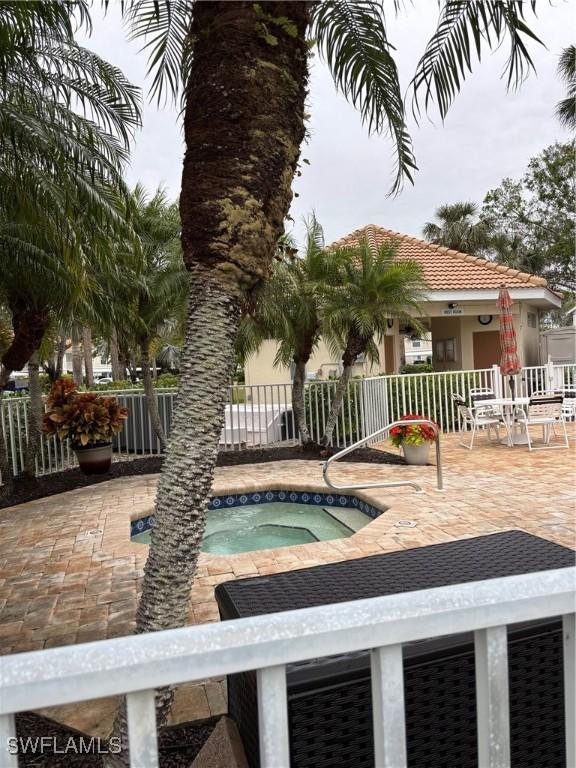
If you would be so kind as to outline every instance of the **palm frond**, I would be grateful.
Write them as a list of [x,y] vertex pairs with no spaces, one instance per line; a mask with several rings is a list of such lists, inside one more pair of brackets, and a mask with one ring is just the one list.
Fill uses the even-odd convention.
[[564,127],[570,130],[576,130],[576,46],[572,45],[563,50],[559,60],[558,69],[558,73],[560,77],[565,83],[567,87],[567,96],[557,104],[555,112],[557,118]]
[[379,133],[387,131],[392,138],[396,154],[396,171],[391,194],[399,193],[405,179],[413,182],[413,173],[417,168],[412,149],[412,143],[406,128],[404,104],[400,87],[397,67],[391,52],[393,48],[387,36],[382,4],[374,0],[329,0],[313,5],[311,28],[321,53],[327,61],[337,86],[348,100],[358,109],[370,132]]
[[122,4],[127,24],[130,30],[131,39],[144,39],[143,50],[148,52],[148,68],[147,75],[153,77],[149,95],[160,103],[169,96],[175,101],[184,88],[189,67],[192,48],[190,34],[190,28],[193,3],[188,0],[123,0]]
[[508,87],[517,87],[534,67],[525,39],[542,42],[527,25],[524,19],[524,10],[527,5],[536,13],[536,0],[484,0],[480,2],[469,2],[465,0],[447,0],[442,5],[438,24],[417,67],[411,86],[413,93],[413,111],[416,117],[420,112],[419,91],[424,90],[424,106],[427,111],[431,102],[435,100],[442,119],[446,116],[449,108],[466,77],[472,70],[472,62],[474,54],[479,61],[485,48],[501,44],[507,37],[509,41],[509,55],[505,68]]

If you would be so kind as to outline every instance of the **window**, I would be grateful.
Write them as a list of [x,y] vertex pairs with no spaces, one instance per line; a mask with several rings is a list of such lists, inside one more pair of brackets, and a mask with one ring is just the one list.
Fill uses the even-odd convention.
[[412,342],[412,347],[415,348],[420,348],[421,346],[421,341],[417,340],[416,340]]
[[451,338],[449,339],[443,339],[435,340],[434,345],[434,357],[436,362],[455,362],[456,360],[455,338]]
[[536,313],[530,312],[527,313],[527,318],[528,326],[532,328],[536,328],[537,326],[537,317]]

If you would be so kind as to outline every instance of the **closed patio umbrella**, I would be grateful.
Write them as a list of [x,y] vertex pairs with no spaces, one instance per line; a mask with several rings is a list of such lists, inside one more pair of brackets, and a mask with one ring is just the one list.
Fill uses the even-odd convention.
[[514,377],[521,369],[517,351],[517,343],[511,309],[513,302],[509,292],[505,284],[501,284],[497,305],[500,311],[500,325],[499,336],[501,352],[500,365],[500,371],[503,376],[509,376],[509,384],[513,400],[515,396],[515,382]]

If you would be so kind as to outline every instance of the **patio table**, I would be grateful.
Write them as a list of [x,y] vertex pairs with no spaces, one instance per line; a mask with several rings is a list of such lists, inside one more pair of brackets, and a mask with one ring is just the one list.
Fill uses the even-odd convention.
[[495,407],[501,409],[502,416],[506,423],[508,435],[506,439],[501,441],[511,447],[515,445],[527,445],[527,440],[524,425],[516,424],[514,417],[514,409],[519,406],[523,407],[528,405],[530,401],[530,397],[517,397],[513,398],[497,398],[483,399],[475,404],[475,409],[489,407]]
[[[519,574],[573,566],[576,553],[565,547],[518,530],[478,537],[223,583],[216,588],[216,598],[222,620],[246,617]],[[287,665],[291,768],[374,768],[370,663],[369,650]],[[473,637],[469,634],[413,642],[403,646],[408,768],[477,768],[475,672]],[[508,642],[512,768],[566,768],[563,685],[562,626],[560,617],[508,627]],[[256,673],[250,672],[228,675],[228,711],[239,727],[251,768],[259,765]]]

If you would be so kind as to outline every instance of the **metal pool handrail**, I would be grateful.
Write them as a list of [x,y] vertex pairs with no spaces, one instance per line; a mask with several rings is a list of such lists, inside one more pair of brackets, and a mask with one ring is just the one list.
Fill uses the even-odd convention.
[[325,483],[334,490],[353,490],[390,487],[409,486],[420,492],[424,489],[418,483],[410,481],[395,481],[380,483],[347,485],[343,486],[335,485],[328,477],[328,473],[331,463],[346,455],[377,437],[388,432],[396,426],[415,425],[431,425],[436,432],[435,440],[437,485],[438,490],[443,490],[443,480],[440,443],[440,431],[436,423],[428,419],[419,419],[417,420],[399,420],[391,423],[338,452],[324,463],[323,470],[323,478]]

